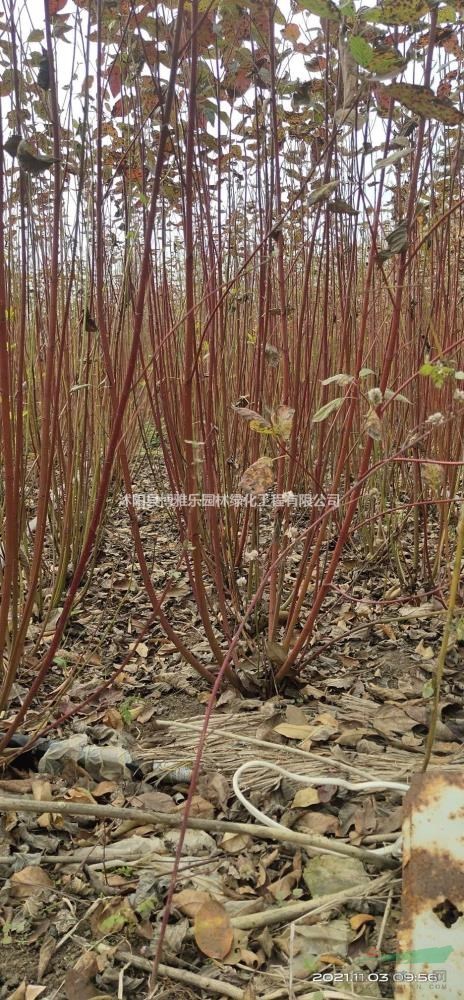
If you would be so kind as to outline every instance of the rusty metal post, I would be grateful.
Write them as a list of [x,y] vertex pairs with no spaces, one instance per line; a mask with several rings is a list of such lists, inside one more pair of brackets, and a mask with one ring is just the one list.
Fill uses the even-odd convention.
[[464,775],[454,772],[433,771],[414,775],[404,801],[404,824],[402,916],[398,936],[398,952],[395,976],[395,999],[401,1000],[464,1000]]

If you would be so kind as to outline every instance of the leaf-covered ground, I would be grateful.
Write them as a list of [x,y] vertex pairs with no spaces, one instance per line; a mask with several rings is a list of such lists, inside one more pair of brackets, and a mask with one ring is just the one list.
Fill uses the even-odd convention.
[[[312,648],[312,659],[281,695],[271,689],[261,639],[245,634],[239,650],[247,696],[223,688],[215,708],[191,813],[197,824],[187,833],[154,997],[177,998],[226,996],[244,1000],[298,996],[393,996],[392,970],[401,905],[401,858],[398,849],[384,866],[365,853],[395,843],[401,831],[402,797],[400,791],[352,792],[342,785],[297,783],[271,765],[311,777],[405,782],[422,766],[431,679],[444,619],[440,602],[410,595],[398,607],[387,602],[398,583],[386,560],[361,561],[353,550],[344,562]],[[78,709],[45,739],[70,742],[12,761],[0,780],[0,796],[15,798],[14,806],[3,805],[0,850],[0,998],[64,997],[68,1000],[149,996],[148,988],[190,774],[209,691],[154,624],[135,648],[121,675],[91,704],[78,708],[115,670],[151,611],[138,579],[125,509],[117,503],[107,524],[91,584],[73,616],[40,704],[26,717],[24,735],[58,715]],[[172,515],[159,511],[139,513],[146,551],[153,550],[153,577],[159,590],[171,580],[167,606],[171,620],[206,666],[212,663],[185,572],[179,563],[180,547]],[[433,766],[462,769],[462,648],[456,639],[450,650]],[[280,840],[222,827],[222,823],[256,823],[233,791],[234,772],[248,761],[239,788],[258,810],[292,831]],[[55,799],[69,803],[70,813],[22,811],[16,800],[21,796],[41,802]],[[74,815],[72,809],[80,805],[140,810],[140,818]],[[29,674],[47,643],[51,622],[41,640],[39,619],[30,634]],[[309,841],[319,835],[330,839],[337,854],[318,853]],[[149,818],[152,813],[165,815],[166,823]]]

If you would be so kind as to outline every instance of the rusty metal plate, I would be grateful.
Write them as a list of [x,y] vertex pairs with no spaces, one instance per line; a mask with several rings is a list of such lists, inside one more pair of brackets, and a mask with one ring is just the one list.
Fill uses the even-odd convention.
[[395,999],[404,1000],[464,1000],[464,776],[454,772],[432,771],[425,774],[414,775],[404,801],[405,816],[403,826],[403,881],[402,914],[398,939],[398,953],[395,977]]

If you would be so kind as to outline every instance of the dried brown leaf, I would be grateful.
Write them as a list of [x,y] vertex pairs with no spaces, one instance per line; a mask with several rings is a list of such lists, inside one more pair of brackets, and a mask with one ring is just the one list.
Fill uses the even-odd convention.
[[349,922],[351,927],[354,931],[357,931],[367,923],[375,923],[375,918],[372,914],[364,913],[355,914],[349,918]]
[[212,959],[222,960],[228,954],[233,944],[234,934],[227,911],[217,902],[210,900],[200,908],[195,917],[194,926],[195,940],[200,951]]
[[107,995],[100,992],[94,983],[91,982],[101,970],[97,955],[92,951],[87,951],[80,957],[72,968],[68,969],[65,979],[64,989],[67,1000],[91,1000],[99,998],[103,1000]]
[[46,987],[32,984],[28,985],[24,979],[19,986],[15,989],[13,993],[8,996],[7,1000],[35,1000],[45,991]]
[[311,738],[313,727],[308,725],[294,725],[286,723],[282,723],[275,727],[274,731],[279,734],[289,739],[302,740]]
[[220,843],[221,848],[229,854],[238,854],[247,849],[251,842],[251,837],[247,834],[242,834],[226,833]]
[[13,874],[10,880],[12,894],[15,898],[24,900],[30,897],[36,897],[54,888],[53,884],[47,873],[43,869],[38,866],[30,865]]
[[320,803],[319,791],[314,787],[300,788],[295,794],[291,807],[294,808],[307,808]]
[[50,935],[47,935],[40,946],[37,977],[40,982],[45,974],[56,949],[57,944],[57,940]]
[[173,895],[173,905],[182,913],[190,918],[195,917],[197,912],[209,901],[211,897],[207,892],[193,889],[186,889],[178,892]]
[[102,900],[92,914],[90,920],[91,929],[95,937],[100,937],[117,933],[126,925],[132,925],[136,923],[136,918],[128,900],[116,897],[112,899]]
[[269,490],[273,483],[274,479],[274,463],[269,457],[263,456],[246,469],[240,481],[240,488],[245,492],[256,495],[263,495]]
[[280,643],[270,639],[266,644],[265,650],[270,662],[281,666],[285,661],[287,659],[288,653],[287,649]]
[[384,93],[405,106],[414,113],[426,118],[431,118],[442,122],[448,125],[459,125],[464,119],[464,114],[447,98],[437,97],[429,87],[410,83],[395,83],[384,88]]
[[364,432],[375,441],[380,441],[382,438],[382,424],[380,418],[374,408],[371,408],[366,417],[364,425]]

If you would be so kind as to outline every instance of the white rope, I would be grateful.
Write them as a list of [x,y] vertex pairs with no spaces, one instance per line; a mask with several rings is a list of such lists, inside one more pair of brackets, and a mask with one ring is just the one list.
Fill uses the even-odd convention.
[[[259,768],[274,771],[282,777],[285,777],[294,782],[308,786],[326,785],[333,786],[340,786],[351,791],[374,791],[382,789],[391,789],[405,793],[409,789],[409,784],[384,780],[353,783],[341,778],[335,778],[320,776],[309,776],[290,771],[272,762],[257,759],[243,763],[235,772],[233,778],[233,789],[237,798],[249,813],[263,825],[289,832],[289,828],[268,816],[252,804],[245,796],[240,787],[239,781],[242,775],[246,770]],[[401,850],[401,835],[394,843],[381,848],[376,849],[371,852],[380,855],[396,854]],[[334,851],[336,851],[336,842],[334,842]]]

